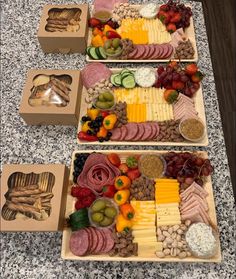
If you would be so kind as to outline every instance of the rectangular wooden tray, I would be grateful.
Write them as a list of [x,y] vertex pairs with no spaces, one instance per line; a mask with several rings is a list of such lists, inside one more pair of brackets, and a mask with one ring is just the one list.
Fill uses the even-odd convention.
[[[106,145],[130,145],[134,146],[138,145],[145,146],[149,145],[156,146],[208,146],[208,140],[207,125],[205,113],[204,102],[202,87],[200,86],[199,90],[198,90],[193,98],[195,102],[195,107],[197,111],[199,116],[203,122],[206,128],[206,131],[205,136],[201,141],[197,142],[191,142],[187,141],[181,142],[172,142],[150,141],[139,141],[135,142],[127,141],[110,141],[101,143],[97,141],[98,142],[90,142],[80,141],[77,137],[77,140],[78,144],[95,145],[93,144]],[[84,114],[85,116],[87,109],[87,103],[85,102],[86,92],[87,92],[85,87],[83,85],[81,97],[80,115],[79,119],[81,119]],[[119,72],[123,69],[119,68],[112,68],[111,70],[113,74]],[[78,127],[78,133],[81,129],[81,123],[79,120]],[[133,71],[136,68],[132,68]]]
[[[193,257],[189,257],[184,259],[174,258],[169,257],[163,258],[157,258],[155,255],[155,251],[146,250],[146,251],[139,250],[139,255],[126,258],[118,257],[111,257],[108,255],[96,255],[90,256],[80,257],[73,255],[69,248],[69,241],[71,233],[70,228],[64,228],[63,233],[62,243],[61,258],[68,260],[93,261],[117,261],[150,262],[221,262],[221,250],[219,246],[218,253],[213,258],[209,259],[201,259]],[[208,203],[209,209],[209,216],[217,228],[217,220],[216,215],[214,198],[211,177],[208,177],[204,187],[209,194],[206,199]],[[120,155],[122,163],[125,161],[126,156],[133,154],[156,154],[165,153],[169,151],[146,150],[144,151],[130,150],[103,150],[97,152],[107,154],[111,152],[115,152]],[[67,217],[74,212],[75,199],[71,196],[69,188],[68,190],[65,217]],[[73,162],[75,158],[75,153],[91,153],[95,150],[79,150],[73,152],[70,173],[70,184],[73,184],[72,180],[73,180],[72,174],[73,172]],[[204,157],[204,158],[208,158],[207,152],[203,151],[196,152]]]
[[[168,59],[160,59],[152,60],[148,59],[140,60],[133,60],[131,59],[127,60],[111,59],[99,60],[95,60],[91,59],[87,54],[86,56],[86,61],[88,62],[92,62],[111,63],[139,63],[143,62],[147,63],[160,62],[169,62],[170,58]],[[195,52],[194,57],[193,59],[181,59],[182,62],[197,62],[198,60],[198,54],[196,42],[194,26],[193,17],[191,17],[190,20],[190,25],[189,27],[185,29],[185,34],[187,38],[191,41]],[[90,46],[91,42],[92,35],[92,31],[90,27],[89,29],[87,46]],[[134,7],[138,8],[141,6],[139,5],[131,5]],[[175,60],[178,61],[178,59],[172,59],[171,57],[171,60]],[[190,5],[186,5],[190,7],[192,6]]]

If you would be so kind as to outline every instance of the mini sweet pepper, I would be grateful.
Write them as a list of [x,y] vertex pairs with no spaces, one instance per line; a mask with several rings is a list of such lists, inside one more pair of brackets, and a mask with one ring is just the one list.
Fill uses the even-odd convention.
[[117,204],[120,205],[125,204],[128,200],[130,195],[130,191],[127,189],[123,189],[125,190],[121,190],[117,191],[115,195],[114,194],[114,199]]
[[114,114],[110,114],[104,118],[103,122],[103,126],[108,130],[109,130],[113,129],[115,124],[116,124],[117,118],[118,117]]
[[123,232],[123,231],[127,232],[131,229],[132,225],[132,222],[129,220],[125,219],[123,215],[121,214],[120,213],[117,217],[116,222],[116,228],[117,232]]
[[92,119],[90,120],[95,120],[98,115],[99,115],[100,111],[99,109],[91,108],[92,109],[87,109],[87,116],[88,116]]

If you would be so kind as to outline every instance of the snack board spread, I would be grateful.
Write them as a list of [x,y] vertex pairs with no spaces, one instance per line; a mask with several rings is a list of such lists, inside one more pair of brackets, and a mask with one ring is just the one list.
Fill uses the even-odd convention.
[[66,210],[67,226],[63,232],[62,258],[73,260],[114,260],[145,261],[209,261],[216,262],[220,261],[220,252],[213,195],[210,178],[213,168],[205,152],[178,152],[156,151],[113,151],[100,152],[86,151],[76,151],[73,155],[70,177],[71,187],[67,197],[67,206]]
[[191,8],[182,4],[176,3],[171,0],[165,4],[160,6],[153,3],[144,4],[140,6],[127,3],[127,1],[112,1],[108,6],[107,1],[95,0],[92,16],[89,20],[89,25],[90,29],[89,34],[87,52],[87,61],[97,61],[119,62],[130,61],[134,62],[145,61],[167,61],[170,59],[180,59],[184,61],[197,61],[197,54]]
[[78,143],[88,143],[100,142],[104,144],[145,144],[150,143],[156,145],[172,144],[173,145],[208,145],[206,130],[205,117],[203,98],[200,86],[200,82],[203,77],[203,75],[194,62],[184,67],[173,60],[166,67],[160,66],[156,69],[151,67],[145,68],[130,69],[130,68],[112,70],[103,64],[99,63],[91,63],[84,68],[81,72],[82,76],[83,88],[80,113],[80,121],[78,129]]

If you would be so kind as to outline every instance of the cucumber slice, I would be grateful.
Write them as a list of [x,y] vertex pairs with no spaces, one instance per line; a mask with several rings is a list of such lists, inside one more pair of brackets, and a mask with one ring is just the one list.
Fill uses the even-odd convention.
[[122,75],[125,73],[130,73],[132,72],[128,69],[127,68],[123,69],[120,73]]
[[122,79],[122,86],[128,89],[134,88],[136,84],[134,77],[134,76],[129,75],[131,76],[126,76],[126,77]]
[[116,78],[114,77],[121,75],[119,74],[112,74],[110,79],[112,84],[115,86],[120,86],[120,84],[117,84],[114,79]]
[[121,80],[121,75],[119,74],[114,77],[114,81],[117,85],[121,86],[119,85],[122,85]]
[[98,47],[97,50],[98,48],[99,55],[101,58],[102,59],[106,59],[107,57],[107,55],[106,55],[103,47]]
[[95,50],[96,53],[99,59],[103,59],[100,53],[99,48],[100,47],[96,47]]
[[133,76],[133,74],[131,73],[126,72],[121,75],[121,79],[122,79],[128,76]]
[[89,56],[93,59],[96,60],[100,59],[99,58],[96,52],[96,47],[91,47],[88,52]]

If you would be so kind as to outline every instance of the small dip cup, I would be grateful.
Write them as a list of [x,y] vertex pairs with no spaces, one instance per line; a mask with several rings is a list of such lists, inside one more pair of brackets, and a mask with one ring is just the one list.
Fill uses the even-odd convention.
[[[179,125],[179,131],[180,133],[183,137],[184,138],[189,141],[194,142],[200,142],[205,136],[205,129],[206,129],[204,124],[200,118],[188,118],[183,120],[182,120]],[[183,133],[182,129],[182,125],[187,121],[189,121],[190,120],[195,120],[202,124],[203,127],[203,131],[202,135],[198,138],[194,139],[189,137]]]

